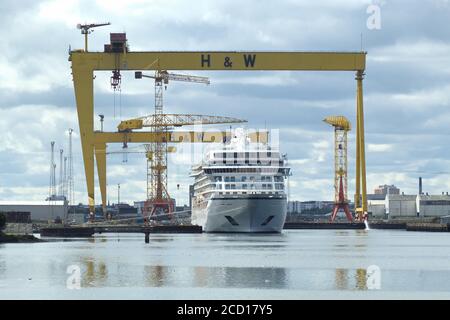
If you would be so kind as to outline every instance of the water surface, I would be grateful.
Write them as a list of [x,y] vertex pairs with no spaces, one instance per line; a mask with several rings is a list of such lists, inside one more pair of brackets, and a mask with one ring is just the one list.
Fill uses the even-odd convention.
[[[102,234],[89,239],[62,240],[30,244],[0,244],[0,299],[90,299],[94,298],[113,299],[292,299],[336,298],[340,299],[383,298],[450,298],[450,233],[428,233],[391,230],[286,230],[280,235],[203,234],[151,235],[150,244],[145,244],[143,234]],[[67,284],[69,266],[79,267],[81,289],[68,289]],[[378,268],[378,282],[374,282],[366,269],[371,266]]]

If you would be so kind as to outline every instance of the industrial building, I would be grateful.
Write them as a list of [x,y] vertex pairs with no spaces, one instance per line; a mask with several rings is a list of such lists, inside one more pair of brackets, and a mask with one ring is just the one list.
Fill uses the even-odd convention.
[[31,215],[31,221],[54,221],[58,217],[62,219],[66,216],[67,211],[68,207],[67,201],[59,200],[57,201],[0,201],[0,211],[7,212],[29,212]]
[[382,194],[369,194],[367,195],[368,205],[368,211],[371,215],[371,217],[376,218],[386,218],[386,195]]
[[332,210],[334,203],[333,201],[288,201],[287,210],[288,214],[300,214],[305,211],[317,209],[321,209],[328,208]]
[[408,195],[400,194],[402,195],[392,194],[387,194],[385,202],[386,208],[386,213],[389,218],[408,217],[418,217],[418,209],[416,203],[417,195]]
[[416,204],[421,217],[439,217],[446,216],[450,215],[450,195],[446,194],[440,195],[435,195],[421,194],[416,196]]
[[395,194],[399,195],[401,190],[394,185],[380,185],[379,187],[374,190],[374,194],[380,195]]

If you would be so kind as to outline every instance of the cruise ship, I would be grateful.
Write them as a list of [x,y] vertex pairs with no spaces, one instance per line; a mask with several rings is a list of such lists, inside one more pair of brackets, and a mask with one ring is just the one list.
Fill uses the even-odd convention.
[[287,210],[286,183],[287,178],[290,174],[290,170],[287,166],[285,156],[281,155],[279,150],[275,150],[265,143],[252,143],[245,129],[236,129],[230,141],[207,151],[201,163],[192,168],[191,176],[195,178],[192,200],[192,213],[191,220],[192,224],[201,226],[205,232],[275,233],[281,232],[286,218]]

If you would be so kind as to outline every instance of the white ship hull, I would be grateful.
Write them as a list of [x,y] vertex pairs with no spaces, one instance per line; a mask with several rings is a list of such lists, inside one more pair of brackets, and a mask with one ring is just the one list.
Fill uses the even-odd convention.
[[287,210],[287,202],[285,196],[251,195],[243,195],[241,196],[225,196],[215,197],[209,200],[206,206],[201,207],[194,205],[192,211],[192,224],[201,225],[204,232],[222,232],[226,233],[230,232],[243,233],[281,233],[285,222]]

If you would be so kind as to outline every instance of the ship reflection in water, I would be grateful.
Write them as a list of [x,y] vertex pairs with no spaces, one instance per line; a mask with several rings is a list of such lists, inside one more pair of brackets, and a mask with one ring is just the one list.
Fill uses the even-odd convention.
[[441,297],[450,298],[450,237],[442,233],[421,234],[402,231],[354,230],[345,231],[321,230],[289,230],[279,234],[264,235],[252,234],[204,234],[152,235],[149,244],[144,244],[143,234],[101,234],[90,240],[54,241],[45,243],[0,245],[0,298],[56,298],[61,299],[74,297],[74,290],[67,290],[68,266],[79,267],[81,288],[76,298],[171,298],[184,299],[207,298],[217,299],[226,298],[276,298],[287,299],[323,297],[340,298],[350,294],[354,298],[372,297],[375,291],[382,298],[405,298],[437,294]]

